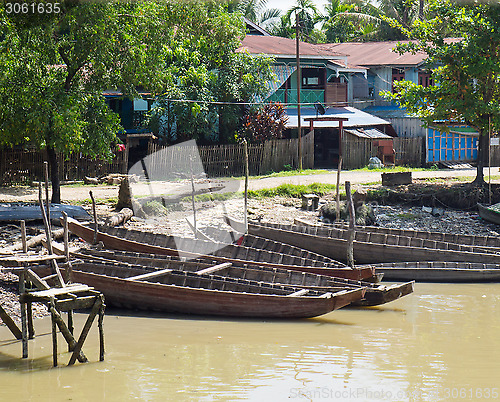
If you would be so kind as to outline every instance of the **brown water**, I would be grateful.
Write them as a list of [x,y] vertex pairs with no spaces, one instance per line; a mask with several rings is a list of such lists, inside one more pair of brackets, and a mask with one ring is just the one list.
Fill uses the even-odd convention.
[[[357,401],[386,400],[392,401],[479,400],[500,400],[500,284],[417,284],[416,293],[380,308],[337,311],[316,319],[283,322],[255,320],[216,320],[156,315],[152,318],[122,315],[109,309],[104,322],[106,341],[106,362],[98,362],[98,337],[96,331],[91,332],[84,350],[91,363],[52,369],[50,321],[46,319],[35,322],[38,337],[30,343],[30,359],[21,361],[21,343],[10,341],[11,337],[5,327],[0,328],[0,401],[97,401],[152,400],[171,401],[247,400],[264,401],[350,400]],[[70,355],[64,352],[65,344],[60,336],[60,363],[66,364]],[[79,314],[78,322],[81,326],[85,317]]]

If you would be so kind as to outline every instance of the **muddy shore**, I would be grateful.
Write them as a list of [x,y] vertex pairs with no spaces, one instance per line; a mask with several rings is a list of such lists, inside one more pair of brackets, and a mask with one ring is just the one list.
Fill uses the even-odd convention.
[[[383,205],[378,201],[370,201],[377,217],[376,225],[385,227],[413,229],[444,232],[494,236],[500,236],[500,227],[482,220],[475,209],[461,210],[439,206],[438,211],[431,211],[426,207],[405,198],[401,190],[399,204]],[[322,222],[317,211],[306,211],[301,209],[301,200],[292,198],[276,197],[274,198],[250,199],[248,205],[249,218],[259,220],[263,222],[293,223],[296,218],[315,223]],[[186,217],[191,215],[192,205],[188,202],[183,202],[177,209],[165,216],[148,219],[134,217],[124,226],[142,230],[153,230],[159,233],[191,235],[190,229],[186,222]],[[0,274],[0,304],[19,322],[19,305],[17,299],[17,276],[10,274]],[[197,204],[197,219],[200,226],[207,224],[214,225],[221,218],[214,214],[214,207],[216,203],[207,201]],[[20,240],[20,226],[12,223],[5,224],[0,224],[0,250]],[[243,199],[225,201],[223,210],[219,210],[221,217],[224,212],[241,218],[243,214]],[[98,219],[102,220],[114,212],[112,204],[103,201],[97,208]],[[30,234],[35,235],[42,232],[43,227],[40,223],[28,224]],[[45,306],[34,306],[34,317],[39,317],[47,314]],[[335,194],[328,194],[320,198],[320,205],[334,201]],[[72,246],[86,246],[78,238],[71,238]],[[90,212],[91,208],[90,204],[84,204],[84,208]],[[40,246],[32,251],[42,251]],[[376,189],[381,186],[370,186]]]

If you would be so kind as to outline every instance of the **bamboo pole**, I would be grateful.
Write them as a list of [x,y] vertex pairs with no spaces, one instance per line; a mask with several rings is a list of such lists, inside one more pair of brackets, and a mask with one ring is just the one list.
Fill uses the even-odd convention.
[[104,361],[105,350],[104,343],[104,337],[103,322],[105,309],[104,296],[100,294],[100,304],[98,320],[99,339],[100,343],[100,361]]
[[338,166],[337,174],[336,195],[336,222],[340,222],[340,177],[342,166],[342,155],[339,155],[339,159]]
[[67,213],[64,211],[62,211],[63,223],[63,233],[64,249],[66,258],[66,262],[69,262],[70,258],[69,248],[68,217]]
[[489,182],[489,205],[493,204],[492,203],[491,181],[491,143],[490,145],[491,139],[491,115],[489,115],[489,128],[488,135],[489,133],[488,140],[488,162]]
[[249,232],[248,231],[248,193],[249,171],[249,166],[248,145],[246,139],[243,140],[244,143],[245,159],[245,174],[244,195],[244,221],[245,233]]
[[[67,213],[64,211],[62,212],[63,220],[63,224],[64,236],[63,234],[64,242],[64,248],[66,259],[67,266],[66,271],[66,282],[71,282],[72,270],[72,265],[70,261],[69,242],[68,217]],[[67,311],[68,319],[68,331],[72,336],[74,331],[73,322],[73,310],[71,309]],[[71,351],[72,346],[68,341],[68,351]],[[62,332],[61,324],[59,326]]]
[[[53,251],[51,239],[51,235],[50,226],[48,221],[43,203],[42,194],[42,190],[41,183],[39,183],[39,198],[40,206],[46,234],[48,252],[52,255]],[[60,271],[56,261],[53,259],[51,262],[56,274],[61,287],[65,287],[65,283],[63,279]]]
[[[0,318],[5,324],[9,329],[16,339],[21,340],[23,340],[23,332],[18,328],[16,324],[0,304]],[[28,356],[23,356],[23,358],[24,358]]]
[[95,200],[93,194],[93,193],[90,189],[89,194],[91,198],[92,204],[93,217],[94,223],[93,221],[94,227],[94,234],[93,243],[94,245],[97,244],[98,226],[96,212],[96,205]]
[[190,178],[192,190],[191,197],[193,213],[193,218],[194,232],[195,238],[198,238],[197,224],[196,215],[195,194],[195,190],[193,172],[193,168],[192,163],[193,165],[193,159],[192,155],[189,156],[190,164]]
[[297,76],[297,106],[298,128],[298,167],[299,171],[302,171],[302,163],[301,130],[302,132],[301,125],[301,78],[300,55],[300,49],[299,51],[300,43],[300,37],[299,33],[300,29],[300,23],[299,12],[297,9],[296,14],[296,54]]
[[[51,302],[49,309],[55,323],[59,328],[66,341],[68,344],[68,351],[73,351],[76,346],[76,341],[73,336],[72,332],[70,330],[66,325],[60,314]],[[88,360],[82,351],[80,351],[77,357],[79,362],[87,362]]]
[[[21,302],[20,305],[21,325],[22,339],[22,358],[28,358],[28,333],[27,312],[26,303]],[[21,219],[21,237],[23,253],[27,253],[26,228],[25,221]],[[25,292],[25,276],[26,266],[27,265],[23,264],[23,270],[19,276],[19,295],[22,296]]]
[[73,353],[68,364],[69,365],[73,365],[75,362],[82,348],[84,342],[87,336],[95,317],[102,306],[101,300],[97,298],[92,310],[87,319],[82,330],[82,332],[74,349],[73,348]]
[[354,268],[354,256],[353,249],[355,233],[355,213],[354,204],[352,199],[351,188],[351,183],[346,180],[345,185],[349,215],[349,228],[348,232],[347,255],[347,265]]
[[47,217],[49,224],[49,232],[50,230],[50,202],[49,198],[48,179],[48,162],[44,160],[44,169],[45,185],[46,205]]
[[55,314],[54,313],[55,309],[54,305],[55,305],[54,299],[52,299],[50,303],[51,307],[49,308],[51,312],[52,335],[52,339],[53,359],[53,367],[57,367],[58,363],[57,348],[57,330]]

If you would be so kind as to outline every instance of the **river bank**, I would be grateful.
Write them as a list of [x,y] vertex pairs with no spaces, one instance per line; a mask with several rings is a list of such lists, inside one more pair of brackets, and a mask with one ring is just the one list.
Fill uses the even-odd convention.
[[[384,227],[477,235],[500,236],[500,227],[482,220],[475,209],[464,211],[451,208],[437,208],[437,211],[421,205],[413,199],[408,199],[408,186],[389,190],[399,195],[399,204],[384,205],[377,201],[368,202],[373,207],[376,217],[376,225]],[[253,198],[248,201],[249,218],[263,222],[291,224],[296,218],[317,224],[322,222],[317,211],[308,211],[301,209],[301,200],[297,198],[283,197]],[[166,215],[143,219],[134,216],[125,226],[131,228],[159,233],[193,235],[185,218],[192,218],[192,205],[187,199]],[[197,220],[200,227],[222,223],[222,216],[227,213],[238,218],[243,217],[243,201],[241,197],[225,200],[224,205],[215,201],[202,201],[197,203]],[[0,274],[0,301],[4,307],[18,321],[20,316],[17,298],[16,277],[9,274]],[[0,247],[7,247],[20,240],[20,225],[11,224],[0,225]],[[114,212],[113,203],[101,198],[97,206],[98,219],[103,220]],[[87,188],[79,189],[79,202],[83,204],[84,208],[91,212],[91,205],[85,202]],[[320,198],[320,206],[335,201],[335,193],[327,193]],[[377,193],[381,190],[380,184],[358,185],[356,187]],[[38,225],[28,225],[30,234],[35,235],[42,232],[43,226]],[[46,312],[44,307],[35,309],[35,316],[43,316]],[[72,238],[72,246],[85,246],[78,238]],[[381,197],[381,202],[390,201]],[[117,188],[113,196],[117,197]]]

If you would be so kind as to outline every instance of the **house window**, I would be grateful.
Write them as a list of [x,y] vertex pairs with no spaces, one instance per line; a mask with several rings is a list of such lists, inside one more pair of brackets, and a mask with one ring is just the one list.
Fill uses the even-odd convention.
[[[392,68],[392,82],[405,80],[405,73],[404,69],[398,69],[394,68],[393,70]],[[394,85],[392,85],[392,92],[394,92]]]
[[418,84],[424,87],[434,86],[433,81],[431,77],[431,73],[430,72],[420,71],[418,74]]
[[317,86],[319,83],[319,77],[303,77],[303,85],[306,86],[313,85]]
[[301,72],[302,78],[302,88],[319,89],[324,89],[325,69],[317,68],[302,68]]

